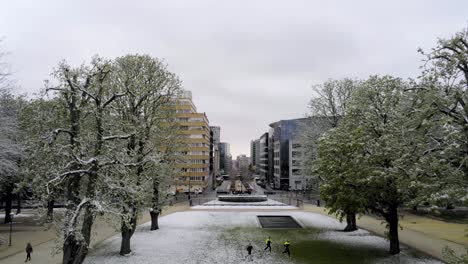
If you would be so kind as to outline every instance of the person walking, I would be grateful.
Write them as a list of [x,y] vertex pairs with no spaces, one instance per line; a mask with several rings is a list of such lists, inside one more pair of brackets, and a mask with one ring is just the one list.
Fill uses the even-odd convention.
[[271,247],[271,243],[272,243],[270,236],[269,235],[268,239],[265,240],[266,246],[264,250],[265,250],[269,249],[270,253],[272,249]]
[[249,245],[248,244],[247,249],[248,255],[251,255],[253,247],[250,242]]
[[286,240],[283,245],[284,245],[284,251],[281,253],[284,253],[282,254],[287,253],[290,259],[290,244],[289,240]]
[[27,255],[25,262],[30,261],[31,259],[31,254],[33,251],[32,244],[31,246],[30,242],[28,242],[26,247],[26,251]]

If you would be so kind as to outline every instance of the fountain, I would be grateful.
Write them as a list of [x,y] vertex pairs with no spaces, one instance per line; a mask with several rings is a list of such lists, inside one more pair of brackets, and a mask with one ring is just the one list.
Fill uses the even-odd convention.
[[217,197],[219,201],[228,202],[263,202],[268,200],[267,196],[265,195],[221,195]]

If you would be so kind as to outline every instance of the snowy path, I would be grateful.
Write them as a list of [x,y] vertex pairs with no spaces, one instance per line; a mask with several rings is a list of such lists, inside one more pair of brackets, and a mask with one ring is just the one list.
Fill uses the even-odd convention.
[[[388,242],[381,238],[362,230],[350,233],[338,232],[334,230],[343,228],[343,225],[333,218],[317,214],[297,211],[271,212],[256,212],[234,211],[227,212],[193,211],[188,211],[171,214],[160,219],[160,230],[149,232],[149,223],[142,225],[132,238],[132,246],[134,250],[131,255],[123,257],[118,255],[120,243],[120,236],[115,236],[107,240],[89,256],[85,262],[87,264],[111,264],[130,263],[134,264],[155,263],[287,263],[301,263],[295,259],[290,260],[278,253],[265,253],[259,249],[263,247],[263,238],[256,238],[252,233],[259,233],[261,237],[264,230],[260,228],[256,216],[260,214],[265,215],[291,215],[304,227],[317,228],[327,230],[319,234],[320,239],[335,241],[348,246],[358,245],[385,252],[388,246]],[[423,260],[412,258],[405,247],[399,257],[391,256],[381,259],[376,263],[441,263],[433,260]],[[246,258],[246,245],[250,242],[254,245],[254,251],[252,260]],[[233,228],[238,231],[229,233]]]

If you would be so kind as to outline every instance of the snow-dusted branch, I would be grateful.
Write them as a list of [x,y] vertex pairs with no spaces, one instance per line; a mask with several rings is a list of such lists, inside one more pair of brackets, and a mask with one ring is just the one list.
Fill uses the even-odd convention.
[[117,99],[126,95],[128,93],[122,93],[118,94],[115,94],[104,103],[102,107],[104,108],[111,103],[116,99]]
[[103,137],[103,139],[104,141],[118,139],[126,139],[130,138],[136,134],[132,133],[131,134],[123,135],[119,135],[107,136]]
[[77,221],[81,211],[83,207],[89,203],[91,201],[87,198],[83,198],[79,204],[77,206],[75,210],[68,226],[68,234],[74,233]]

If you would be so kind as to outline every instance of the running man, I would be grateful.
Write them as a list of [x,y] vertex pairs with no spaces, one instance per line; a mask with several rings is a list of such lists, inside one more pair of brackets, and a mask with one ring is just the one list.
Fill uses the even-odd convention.
[[284,248],[285,248],[283,252],[282,251],[283,255],[285,253],[289,254],[288,255],[290,259],[290,243],[287,239],[284,243]]
[[269,249],[270,253],[272,249],[271,247],[271,244],[272,242],[270,237],[267,237],[269,238],[265,240],[266,246],[264,250],[265,250]]

